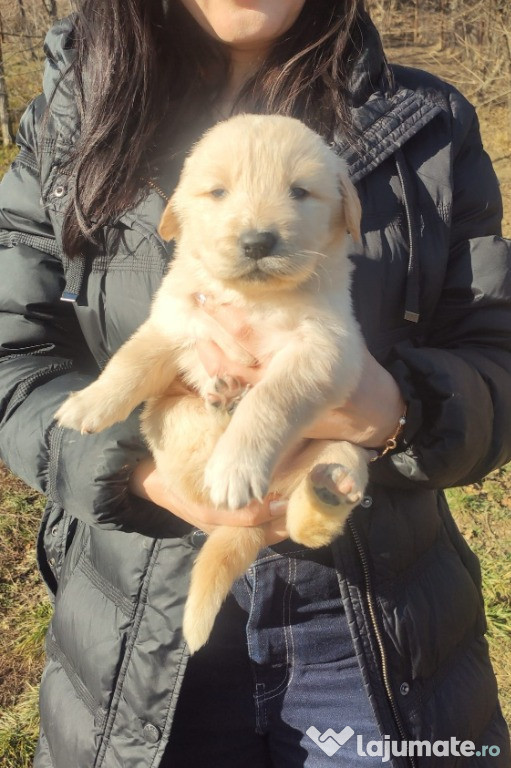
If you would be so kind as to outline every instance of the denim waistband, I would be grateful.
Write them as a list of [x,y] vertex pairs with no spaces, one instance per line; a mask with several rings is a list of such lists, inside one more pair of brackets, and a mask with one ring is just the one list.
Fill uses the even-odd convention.
[[274,545],[261,549],[256,559],[255,564],[262,562],[266,562],[273,559],[292,556],[300,559],[333,567],[334,563],[332,549],[330,545],[314,549],[306,547],[295,542],[289,538]]

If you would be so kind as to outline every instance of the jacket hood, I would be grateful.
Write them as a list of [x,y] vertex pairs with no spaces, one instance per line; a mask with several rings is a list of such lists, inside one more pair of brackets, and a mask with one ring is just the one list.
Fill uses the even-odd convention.
[[380,35],[368,14],[364,12],[361,22],[362,46],[352,72],[349,85],[352,106],[356,108],[362,106],[377,90],[388,91],[391,86],[392,78],[386,60]]

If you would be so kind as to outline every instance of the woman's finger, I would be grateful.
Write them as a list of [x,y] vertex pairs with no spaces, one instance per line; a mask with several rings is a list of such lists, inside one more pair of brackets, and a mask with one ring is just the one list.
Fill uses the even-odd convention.
[[202,308],[212,317],[229,333],[240,343],[249,342],[254,332],[252,326],[248,323],[246,312],[240,308],[229,304],[218,304],[206,296],[205,300],[202,304]]
[[284,500],[275,495],[269,495],[262,504],[257,501],[253,501],[244,508],[233,510],[204,507],[197,513],[196,508],[192,513],[196,519],[201,521],[207,525],[219,525],[248,527],[261,525],[273,522],[279,519],[283,519],[287,509],[287,500]]
[[210,377],[216,377],[227,371],[226,367],[228,363],[227,357],[216,343],[210,340],[204,341],[200,340],[197,344],[197,351],[201,362]]
[[259,381],[262,375],[261,367],[255,366],[247,366],[229,359],[221,349],[215,342],[209,340],[207,341],[198,341],[197,348],[199,359],[210,377],[222,377],[228,375],[238,379],[240,383],[254,385]]
[[285,526],[286,519],[283,515],[263,525],[265,536],[265,546],[271,546],[289,538],[289,534]]
[[[252,525],[260,525],[264,531],[265,537],[265,546],[271,546],[290,537],[286,527],[286,519],[285,514],[287,507],[287,500],[275,505],[273,510],[267,509],[267,504],[263,505],[259,505],[262,509],[261,522]],[[225,522],[212,524],[198,519],[193,516],[187,515],[187,521],[191,524],[210,535],[218,526],[240,525],[249,527],[248,520],[257,520],[257,514],[253,516],[245,514],[245,510],[236,510],[232,514],[230,523],[226,524]],[[234,522],[238,512],[243,516]],[[268,521],[268,514],[272,516]]]

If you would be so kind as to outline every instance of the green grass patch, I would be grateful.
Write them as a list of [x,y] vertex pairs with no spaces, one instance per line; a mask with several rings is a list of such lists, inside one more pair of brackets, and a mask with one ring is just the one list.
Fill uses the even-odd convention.
[[0,144],[0,178],[3,176],[16,156],[18,152],[18,147],[16,146],[6,147]]
[[38,574],[35,557],[35,542],[39,523],[44,507],[44,499],[0,467],[0,712],[0,768],[27,768],[31,766],[38,732],[38,684],[44,659],[44,638],[51,616],[52,608]]
[[492,660],[499,685],[501,702],[506,719],[511,723],[511,521],[511,465],[491,473],[483,483],[449,490],[447,496],[457,524],[473,550],[479,557],[483,579],[483,588],[488,626],[488,638]]
[[39,722],[38,707],[38,689],[34,686],[27,685],[14,707],[8,709],[0,715],[0,768],[31,768],[38,735]]

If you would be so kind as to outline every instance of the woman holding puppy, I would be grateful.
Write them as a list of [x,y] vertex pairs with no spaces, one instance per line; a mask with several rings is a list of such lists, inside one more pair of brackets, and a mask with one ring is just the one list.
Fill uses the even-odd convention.
[[[13,470],[49,497],[38,546],[40,569],[56,600],[41,691],[41,732],[35,768],[181,766],[317,768],[334,764],[409,766],[436,765],[508,768],[509,744],[487,651],[478,564],[453,523],[441,489],[477,480],[511,457],[510,243],[500,237],[501,204],[496,179],[481,145],[474,111],[457,91],[427,74],[386,64],[376,30],[358,0],[170,0],[93,0],[48,33],[45,93],[30,106],[19,128],[20,153],[0,190],[4,278],[2,289],[2,457]],[[235,111],[292,113],[323,135],[347,162],[362,203],[364,247],[352,246],[354,307],[367,344],[363,377],[350,402],[324,416],[303,438],[347,439],[372,451],[370,486],[343,535],[329,547],[309,551],[288,541],[282,518],[285,498],[233,512],[202,508],[165,491],[139,434],[137,414],[99,434],[82,436],[56,427],[52,416],[71,391],[85,387],[144,319],[172,252],[156,234],[160,215],[176,182],[185,152],[207,127]],[[228,525],[266,525],[268,546],[234,589],[219,615],[210,642],[189,660],[180,630],[190,568],[207,531]],[[206,295],[197,299],[248,350],[257,345],[257,328],[246,327],[244,317]],[[234,368],[209,344],[201,351],[206,369],[256,384],[262,370]]]

